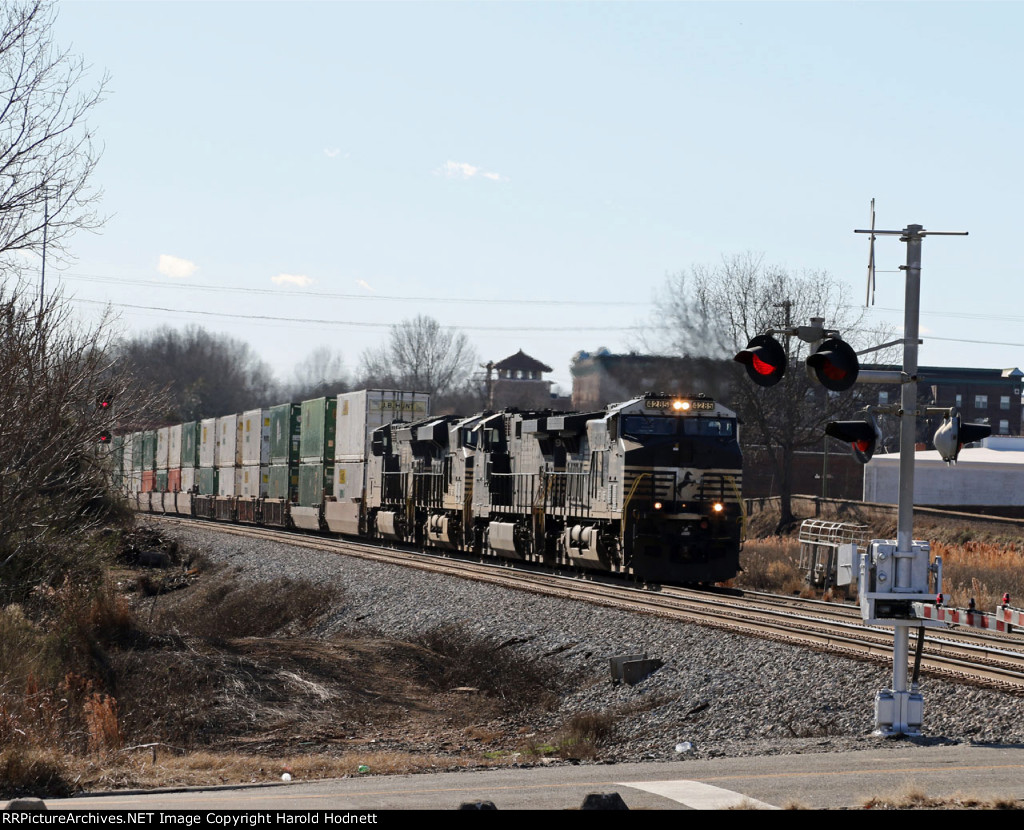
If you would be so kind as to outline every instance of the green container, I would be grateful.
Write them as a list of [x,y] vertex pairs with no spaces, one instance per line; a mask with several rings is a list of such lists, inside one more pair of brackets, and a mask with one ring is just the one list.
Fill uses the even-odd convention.
[[218,469],[208,467],[199,469],[199,493],[203,495],[218,495]]
[[321,462],[327,464],[333,464],[335,455],[335,440],[337,413],[337,397],[325,397],[302,402],[301,425],[300,462],[305,463]]
[[298,496],[298,465],[281,464],[269,466],[268,490],[267,494],[268,498],[292,500]]
[[298,499],[298,505],[304,507],[319,507],[324,497],[333,495],[333,480],[334,466],[317,463],[309,464],[300,464],[299,468]]
[[181,467],[195,468],[199,466],[199,443],[200,429],[199,422],[193,421],[182,425],[180,464]]
[[270,442],[270,465],[298,464],[299,452],[301,436],[300,430],[302,409],[302,404],[296,403],[287,403],[270,408],[271,423]]
[[157,444],[158,442],[156,430],[148,431],[142,433],[142,455],[141,459],[143,471],[155,471],[156,467]]
[[144,432],[137,432],[132,434],[132,470],[141,471],[143,467],[144,443]]

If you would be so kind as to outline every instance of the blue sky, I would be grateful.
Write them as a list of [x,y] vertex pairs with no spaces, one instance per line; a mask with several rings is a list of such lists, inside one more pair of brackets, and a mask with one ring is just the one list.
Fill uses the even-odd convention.
[[[484,362],[523,350],[554,367],[552,378],[568,389],[573,352],[636,347],[667,274],[750,250],[795,272],[824,269],[850,285],[850,304],[864,304],[867,240],[852,231],[866,226],[873,197],[880,227],[970,231],[968,238],[930,238],[923,246],[921,363],[1002,368],[1024,364],[1019,212],[1024,111],[1020,106],[1022,5],[1018,3],[538,2],[98,2],[61,2],[55,37],[111,78],[107,97],[91,119],[105,150],[96,174],[108,220],[101,233],[78,235],[60,279],[84,318],[113,301],[127,333],[192,322],[248,341],[283,380],[314,347],[330,345],[354,371],[363,350],[383,343],[389,325],[423,312],[465,332]],[[882,272],[869,322],[902,326],[903,278]],[[894,272],[905,259],[905,247],[891,238],[877,243],[878,268]]]

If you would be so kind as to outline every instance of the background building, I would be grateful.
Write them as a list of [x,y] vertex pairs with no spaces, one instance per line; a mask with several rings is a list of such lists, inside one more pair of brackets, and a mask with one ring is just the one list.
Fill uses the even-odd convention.
[[[993,435],[1022,436],[1022,386],[1024,382],[1024,372],[1017,368],[992,369],[935,367],[919,367],[918,404],[944,408],[957,407],[960,411],[963,421],[989,424]],[[943,419],[940,414],[919,420],[917,442],[933,450],[933,435]],[[900,388],[896,385],[881,385],[877,387],[877,403],[881,405],[900,403]],[[897,366],[875,365],[863,365],[861,369],[899,370]],[[885,443],[893,449],[898,445],[898,439],[887,434]]]
[[521,350],[497,363],[486,364],[487,402],[488,408],[497,410],[508,407],[516,407],[522,409],[565,409],[569,403],[568,399],[553,398],[551,389],[552,381],[544,379],[543,375],[552,371],[551,367],[526,354]]
[[613,354],[603,349],[593,354],[581,351],[574,356],[571,367],[573,385],[572,394],[572,408],[582,411],[591,411],[604,408],[608,403],[622,401],[647,392],[660,392],[682,394],[703,394],[728,404],[732,382],[736,377],[736,365],[730,360],[631,354]]

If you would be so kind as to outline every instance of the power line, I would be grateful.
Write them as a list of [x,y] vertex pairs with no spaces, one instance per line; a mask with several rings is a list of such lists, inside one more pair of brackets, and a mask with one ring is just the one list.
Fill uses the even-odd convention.
[[169,283],[155,280],[125,279],[100,275],[71,274],[65,273],[61,278],[66,280],[110,284],[194,291],[257,294],[276,296],[320,298],[351,300],[365,300],[439,303],[444,304],[517,305],[543,306],[564,305],[592,307],[609,306],[616,307],[627,306],[644,307],[654,305],[650,302],[598,300],[512,299],[492,299],[453,297],[391,295],[358,293],[354,294],[300,290],[291,290],[250,287],[241,288],[222,285],[207,285],[187,283]]
[[[235,313],[206,311],[126,304],[76,298],[71,302],[107,306],[115,308],[246,320],[366,328],[391,328],[395,323],[308,318],[298,318],[269,315],[254,315]],[[463,326],[442,326],[442,328],[455,328],[472,331],[493,331],[538,332],[561,331],[584,332],[632,331],[648,328],[647,326],[622,326],[618,327],[602,326],[497,326],[493,325],[479,326]]]

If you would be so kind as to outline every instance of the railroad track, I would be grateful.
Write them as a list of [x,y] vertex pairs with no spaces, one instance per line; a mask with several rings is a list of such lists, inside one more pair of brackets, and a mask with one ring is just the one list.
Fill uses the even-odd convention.
[[[673,587],[634,587],[596,577],[581,578],[531,570],[506,561],[479,561],[371,545],[365,542],[294,533],[255,526],[201,522],[203,527],[216,532],[284,543],[296,547],[331,552],[552,596],[679,620],[788,643],[855,658],[886,662],[892,659],[892,630],[864,626],[857,606],[751,592],[739,596]],[[1009,691],[1024,692],[1024,637],[1013,635],[999,637],[971,630],[926,629],[921,664],[922,672]],[[195,520],[154,514],[149,517],[167,524],[194,524]],[[912,641],[918,633],[912,629]]]

